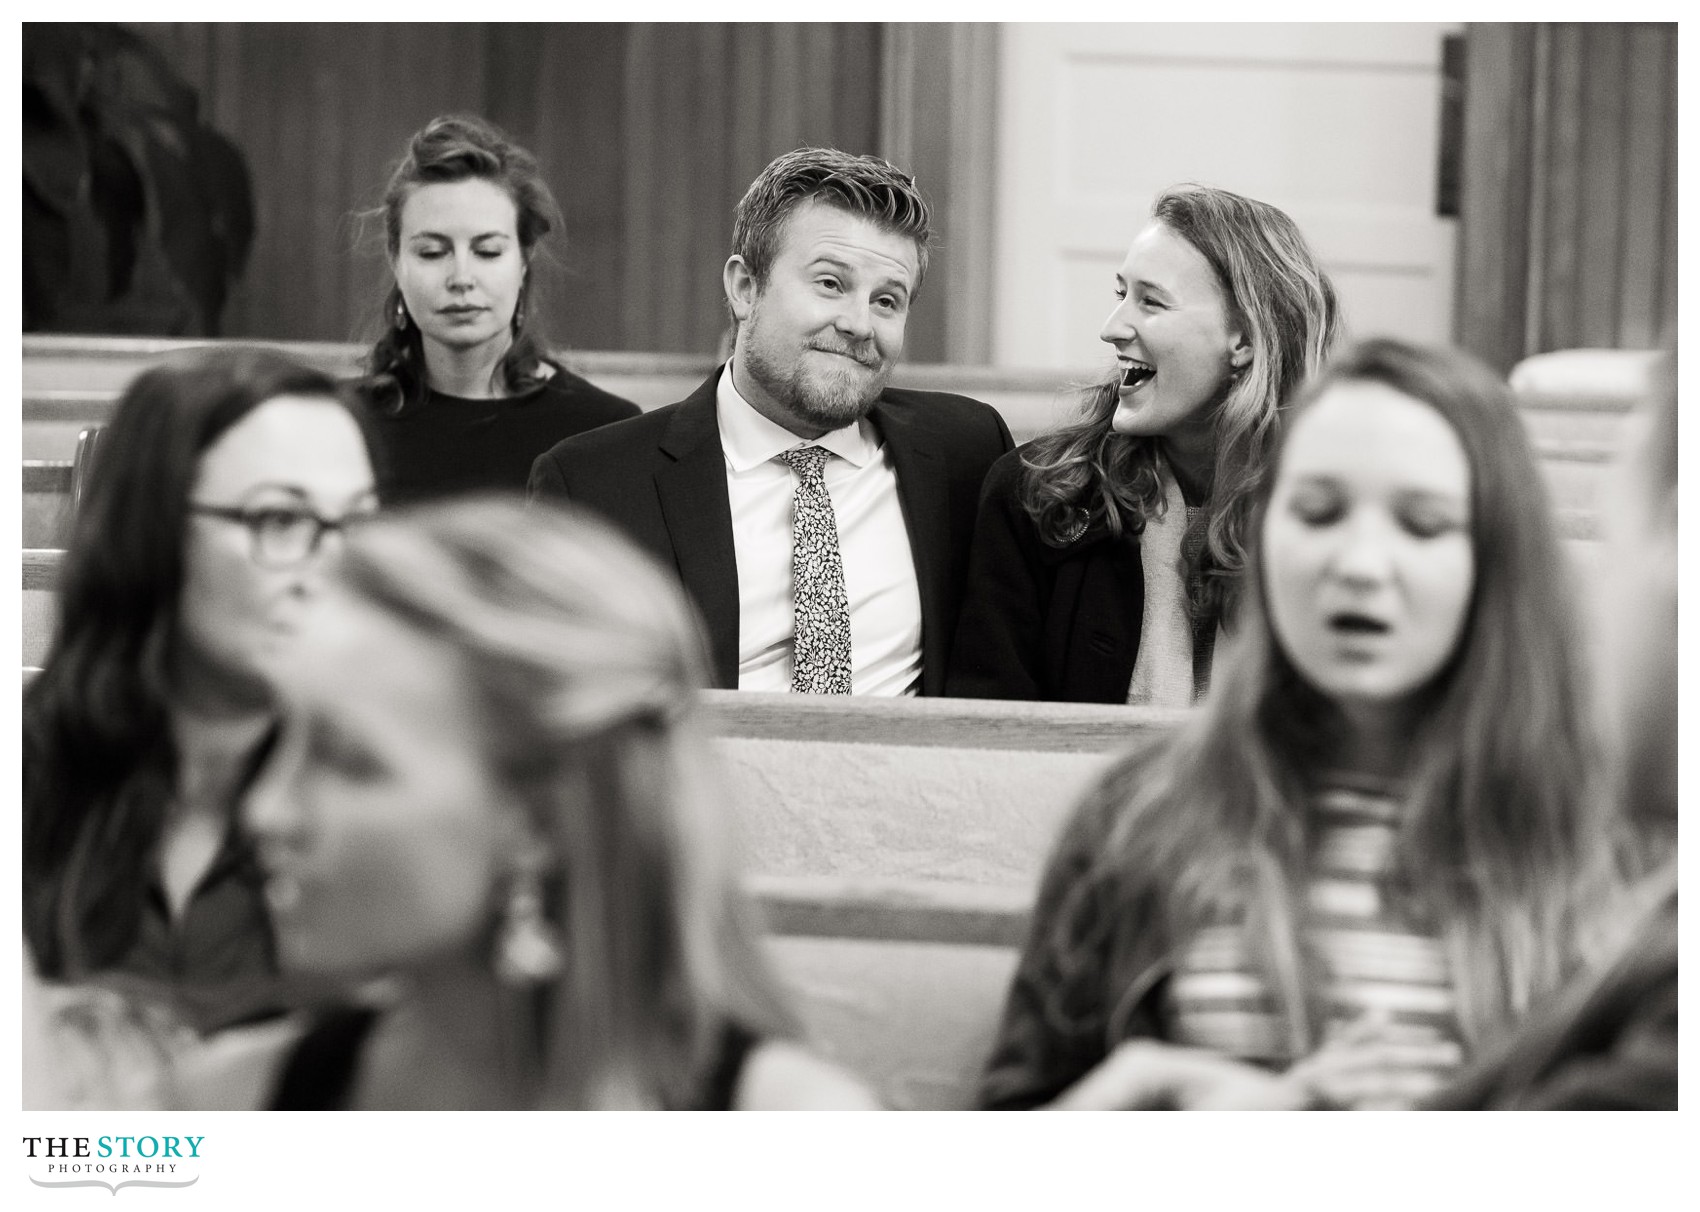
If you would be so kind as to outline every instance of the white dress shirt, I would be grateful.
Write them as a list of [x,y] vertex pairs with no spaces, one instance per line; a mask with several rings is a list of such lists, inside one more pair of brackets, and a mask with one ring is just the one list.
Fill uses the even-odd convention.
[[860,695],[915,694],[921,673],[921,607],[917,578],[892,462],[867,419],[807,442],[755,411],[736,390],[729,361],[717,386],[717,418],[725,462],[739,589],[739,690],[789,692],[793,661],[794,619],[791,561],[795,473],[775,456],[799,446],[818,445],[829,451],[823,474],[836,519],[852,632],[852,693]]

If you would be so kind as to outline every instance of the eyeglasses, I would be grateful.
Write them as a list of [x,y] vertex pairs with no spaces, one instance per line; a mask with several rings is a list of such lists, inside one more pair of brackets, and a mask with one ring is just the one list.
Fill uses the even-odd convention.
[[251,546],[251,557],[257,565],[274,569],[288,568],[302,563],[318,551],[326,532],[344,533],[351,526],[370,519],[370,511],[351,514],[340,519],[327,519],[308,509],[285,506],[237,507],[190,502],[189,513],[239,524],[248,529]]

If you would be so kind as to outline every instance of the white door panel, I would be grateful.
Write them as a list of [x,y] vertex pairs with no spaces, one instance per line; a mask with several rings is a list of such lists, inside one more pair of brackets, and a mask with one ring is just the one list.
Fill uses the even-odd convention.
[[1004,365],[1055,366],[1080,374],[1108,361],[1095,333],[1110,308],[1113,273],[1157,193],[1178,181],[1199,181],[1265,200],[1292,214],[1323,260],[1341,294],[1349,330],[1440,342],[1450,331],[1453,221],[1434,217],[1442,25],[1011,25],[1004,27],[995,360]]

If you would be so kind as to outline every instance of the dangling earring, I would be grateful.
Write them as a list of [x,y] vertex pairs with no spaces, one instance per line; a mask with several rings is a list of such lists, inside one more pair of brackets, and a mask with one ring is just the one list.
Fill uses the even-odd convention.
[[404,300],[398,297],[395,304],[393,324],[397,331],[405,331],[409,322],[409,317]]
[[516,305],[512,323],[512,331],[517,336],[523,328],[525,317],[525,310],[524,301],[522,298]]
[[535,865],[526,864],[514,873],[495,942],[494,967],[499,979],[509,985],[536,985],[553,978],[561,969],[562,957],[559,933],[545,915],[541,874]]

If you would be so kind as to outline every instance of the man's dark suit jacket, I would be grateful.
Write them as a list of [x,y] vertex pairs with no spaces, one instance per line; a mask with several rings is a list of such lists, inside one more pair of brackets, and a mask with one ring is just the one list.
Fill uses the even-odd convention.
[[[535,460],[529,480],[529,496],[564,498],[598,511],[676,571],[707,623],[714,687],[732,689],[738,685],[740,601],[725,465],[715,411],[720,369],[684,401],[564,440]],[[922,694],[941,695],[964,587],[968,556],[982,480],[993,461],[1014,446],[1008,428],[997,411],[984,403],[953,394],[887,389],[869,415],[892,460],[916,569],[922,616]]]

